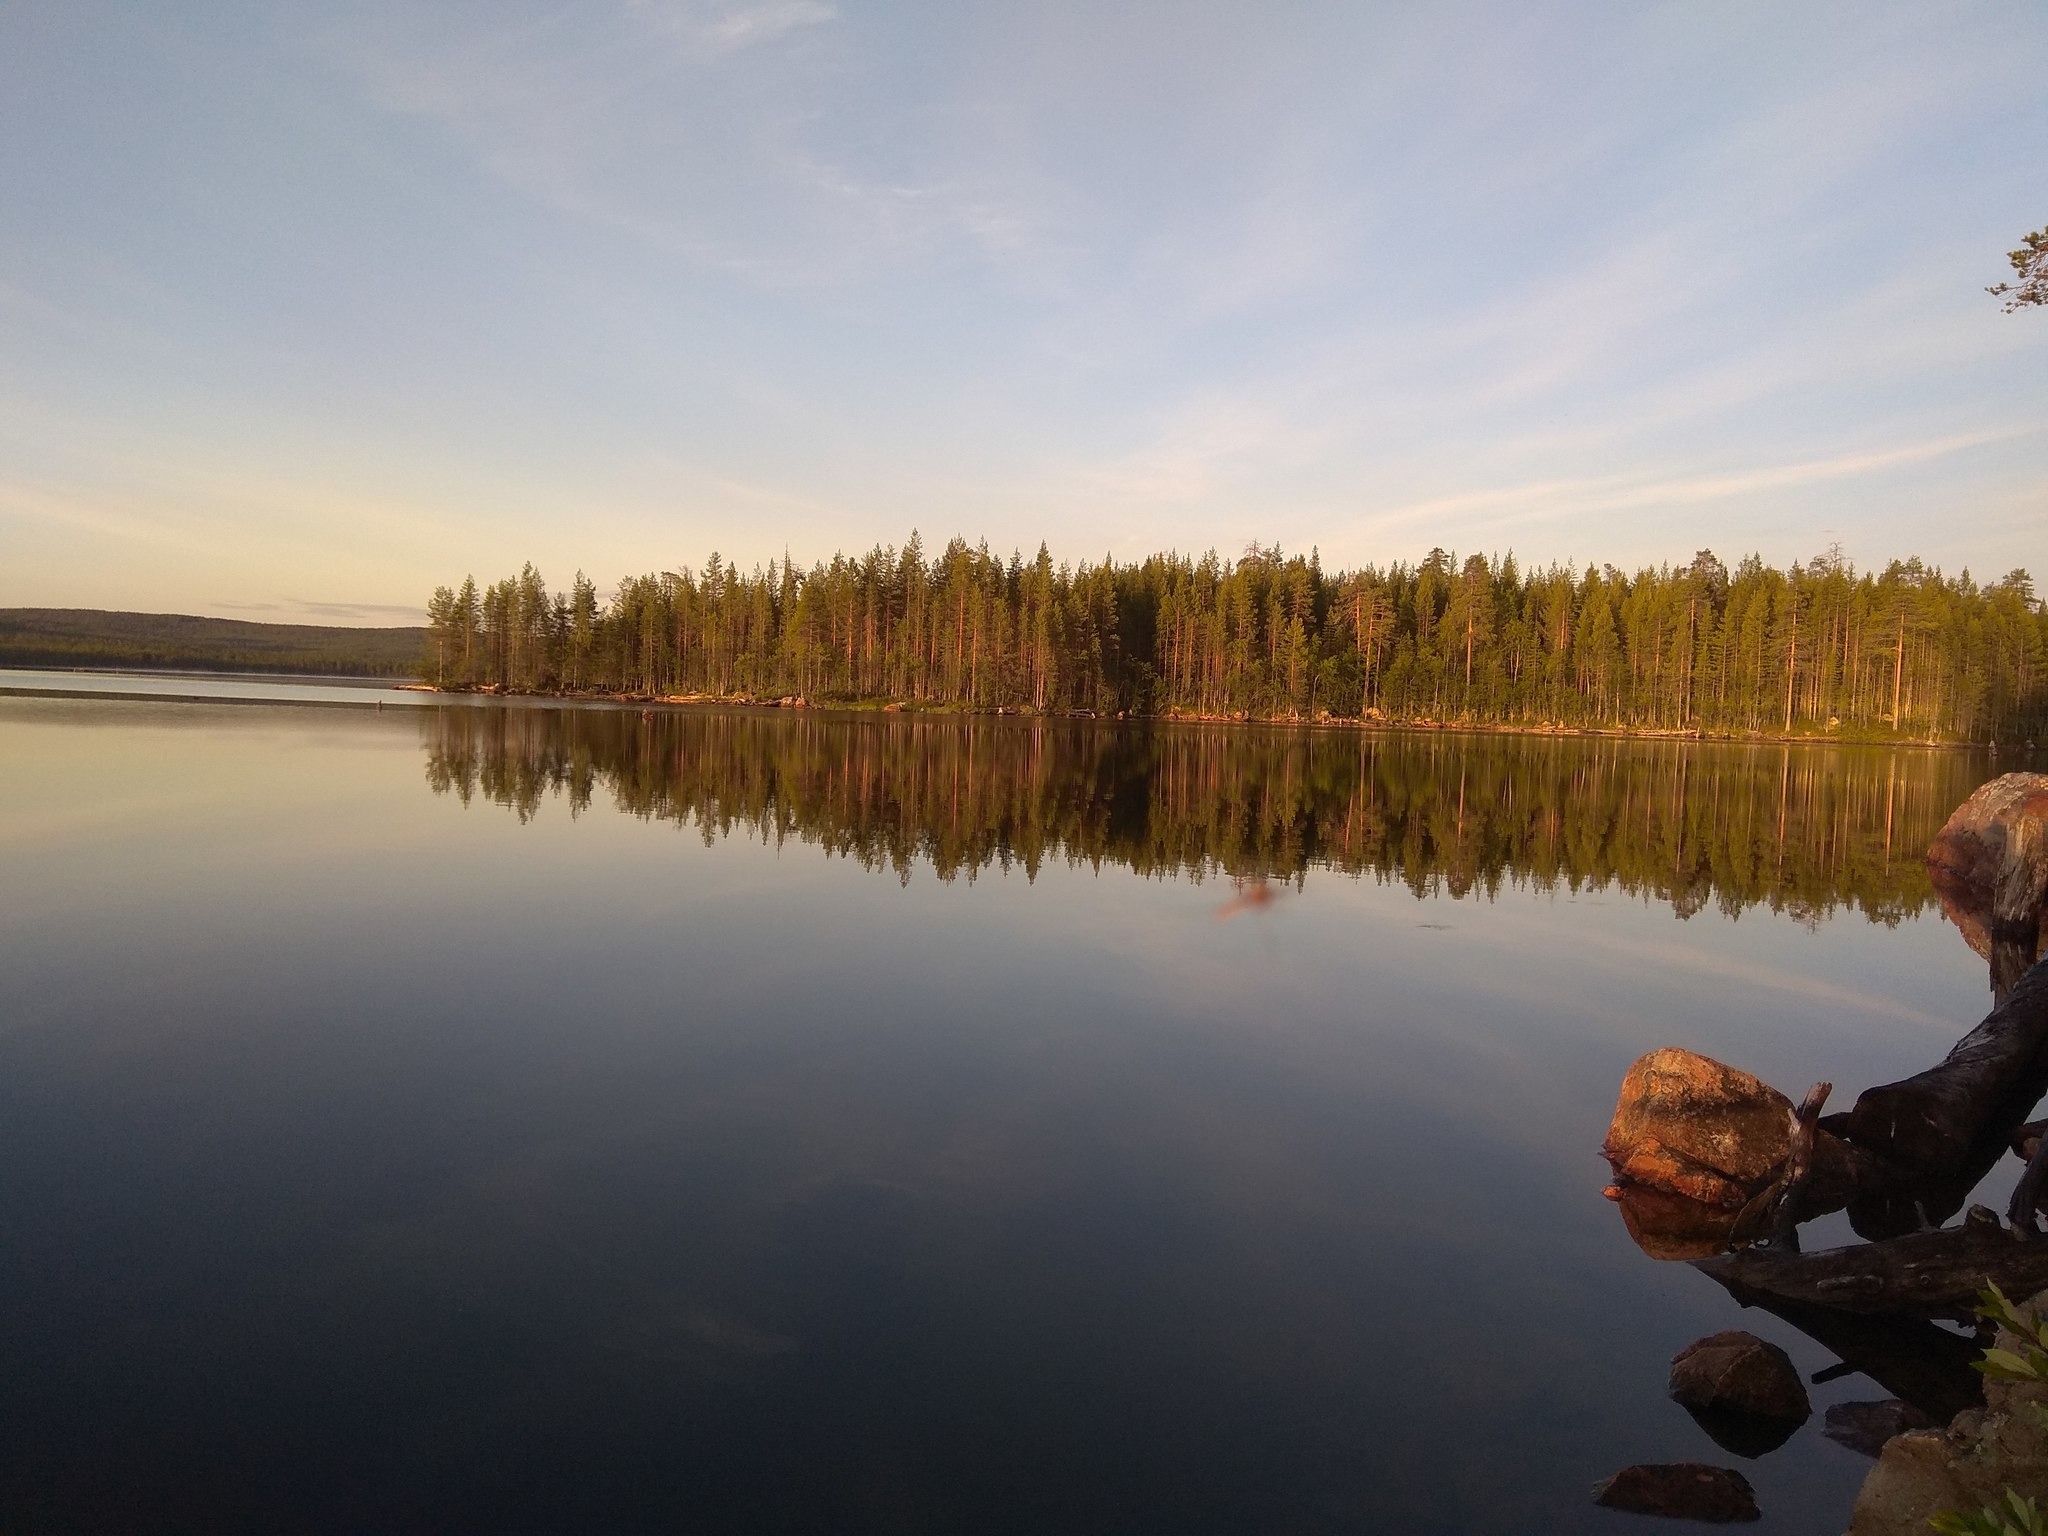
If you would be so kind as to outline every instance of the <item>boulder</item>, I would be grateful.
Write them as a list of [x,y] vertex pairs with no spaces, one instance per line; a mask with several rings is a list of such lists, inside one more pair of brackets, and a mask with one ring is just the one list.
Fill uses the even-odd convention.
[[1879,1456],[1885,1444],[1902,1433],[1935,1428],[1934,1421],[1918,1409],[1898,1398],[1875,1401],[1856,1401],[1834,1404],[1825,1411],[1823,1436],[1857,1453],[1874,1459]]
[[1641,1184],[1724,1210],[1739,1210],[1789,1153],[1794,1113],[1789,1099],[1754,1076],[1692,1052],[1667,1047],[1646,1054],[1628,1068],[1602,1149],[1620,1185]]
[[2048,774],[2011,773],[1982,785],[1954,812],[1927,850],[1927,864],[1936,888],[1962,908],[1988,910],[1994,928],[2011,925],[2037,930],[2044,896],[2048,891]]
[[1721,1449],[1746,1458],[1755,1458],[1781,1447],[1811,1415],[1804,1384],[1783,1350],[1744,1331],[1725,1331],[1695,1341],[1673,1358],[1669,1384],[1670,1394]]
[[1740,1413],[1789,1423],[1795,1427],[1810,1418],[1811,1408],[1803,1381],[1784,1350],[1745,1331],[1730,1330],[1703,1337],[1679,1352],[1673,1359],[1669,1383],[1670,1396],[1689,1410]]
[[1761,1518],[1752,1488],[1741,1474],[1731,1469],[1695,1463],[1637,1465],[1625,1468],[1595,1488],[1596,1504],[1633,1513],[1717,1523],[1753,1522]]
[[[2048,1503],[2048,1432],[2039,1411],[2048,1401],[2048,1383],[1987,1380],[1986,1406],[1959,1412],[1947,1428],[1901,1433],[1886,1442],[1855,1503],[1849,1536],[1924,1536],[1932,1517],[1943,1512],[1973,1513],[2002,1500],[2007,1489]],[[2042,1292],[2024,1305],[2037,1315],[2048,1308],[2048,1292]],[[2019,1342],[2001,1329],[1994,1347],[2013,1350]]]

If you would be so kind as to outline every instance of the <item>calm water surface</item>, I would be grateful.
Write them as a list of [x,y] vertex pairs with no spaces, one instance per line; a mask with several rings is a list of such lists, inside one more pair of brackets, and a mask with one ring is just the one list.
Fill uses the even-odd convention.
[[[1932,905],[1918,856],[1949,808],[2007,760],[1949,753],[913,720],[909,718],[443,705],[377,710],[0,696],[0,1529],[30,1531],[1607,1531],[1661,1528],[1590,1507],[1591,1484],[1636,1460],[1728,1460],[1663,1393],[1670,1355],[1702,1332],[1744,1326],[1783,1343],[1809,1374],[1835,1357],[1688,1270],[1640,1254],[1605,1201],[1597,1147],[1627,1062],[1663,1043],[1711,1052],[1794,1092],[1827,1076],[1839,1097],[1930,1064],[1989,1006],[1986,964]],[[1815,1388],[1816,1418],[1778,1453],[1744,1465],[1775,1532],[1839,1531],[1867,1462],[1819,1436],[1825,1404],[1885,1394],[1857,1376]]]

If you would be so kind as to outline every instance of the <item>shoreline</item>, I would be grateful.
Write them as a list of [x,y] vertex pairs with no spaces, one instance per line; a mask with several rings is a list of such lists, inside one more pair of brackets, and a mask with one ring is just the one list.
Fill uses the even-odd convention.
[[[796,696],[763,699],[745,695],[651,694],[438,687],[416,681],[382,684],[354,678],[211,672],[180,675],[191,680],[262,681],[414,695],[418,702],[393,707],[435,707],[440,701],[541,707],[606,707],[647,711],[693,709],[797,710],[832,715],[886,715],[940,719],[976,719],[1144,726],[1228,726],[1344,732],[1581,738],[1722,745],[1859,747],[2034,752],[2033,744],[1814,733],[1749,732],[1537,723],[1379,719],[1322,715],[1316,718],[1185,713],[1137,714],[966,707],[895,700],[812,701]],[[8,684],[0,680],[0,697],[119,701],[257,704],[379,710],[384,702],[373,699],[305,699]],[[169,677],[180,674],[75,671],[84,675]]]
[[899,700],[841,700],[819,703],[794,694],[765,699],[747,695],[676,694],[443,687],[412,681],[398,691],[462,698],[614,705],[623,708],[739,708],[956,718],[1013,719],[1063,722],[1150,725],[1228,725],[1344,731],[1578,737],[1722,744],[1908,747],[1936,750],[2034,750],[2033,745],[1831,733],[1746,732],[1652,727],[1578,726],[1555,722],[1530,723],[1351,717],[1322,713],[1316,717],[1252,716],[1246,713],[1108,713],[1093,711],[1043,711],[1027,708],[977,708]]

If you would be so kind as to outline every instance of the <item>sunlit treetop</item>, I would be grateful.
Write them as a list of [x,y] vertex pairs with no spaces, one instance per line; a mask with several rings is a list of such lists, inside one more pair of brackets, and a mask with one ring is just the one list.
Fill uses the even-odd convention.
[[2025,306],[2048,304],[2048,227],[2025,236],[2021,247],[2008,253],[2008,258],[2019,279],[2015,282],[1992,285],[1986,292],[2007,299],[2004,307],[2007,312],[2015,312]]

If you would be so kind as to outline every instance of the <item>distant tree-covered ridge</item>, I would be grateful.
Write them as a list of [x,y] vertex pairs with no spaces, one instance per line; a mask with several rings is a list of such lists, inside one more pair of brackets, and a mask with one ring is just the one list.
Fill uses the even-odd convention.
[[363,628],[262,623],[195,616],[78,609],[0,609],[0,665],[75,668],[141,668],[272,671],[371,676],[417,676],[424,633],[420,627]]
[[1987,586],[1907,560],[1862,573],[1832,555],[1781,572],[1752,555],[1731,571],[1709,551],[1680,567],[1522,569],[1514,559],[1431,551],[1422,562],[1328,574],[1316,558],[1253,545],[1237,560],[1163,553],[1137,563],[1055,564],[1044,546],[1030,562],[956,540],[931,559],[914,533],[905,546],[803,567],[786,558],[745,573],[712,555],[703,566],[622,579],[608,603],[581,572],[565,593],[550,594],[534,567],[481,589],[470,579],[432,595],[424,669],[440,685],[540,691],[897,701],[913,706],[1167,716],[1542,725],[1750,734],[1897,735],[1925,739],[2013,739],[2048,734],[2048,617],[2023,569]]

